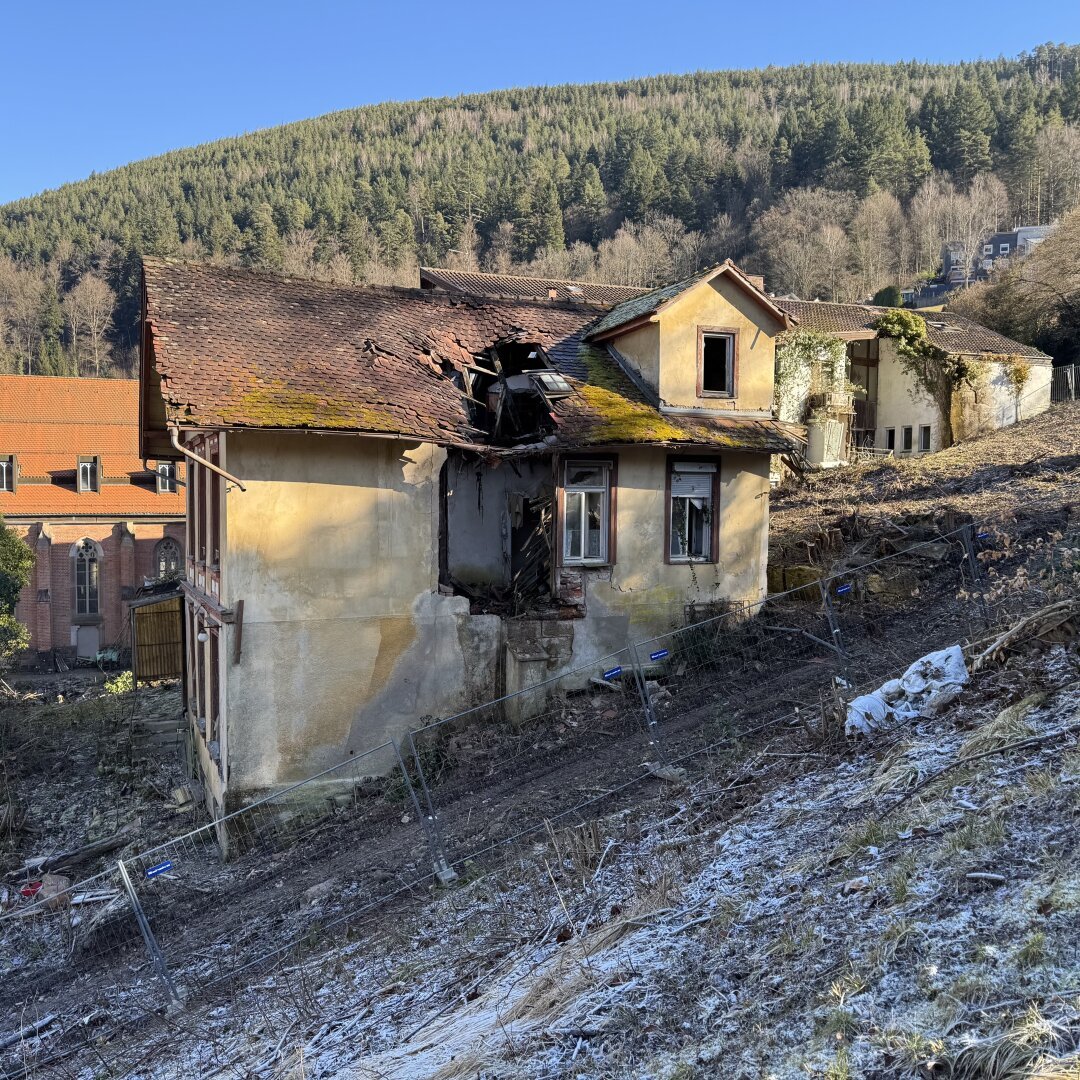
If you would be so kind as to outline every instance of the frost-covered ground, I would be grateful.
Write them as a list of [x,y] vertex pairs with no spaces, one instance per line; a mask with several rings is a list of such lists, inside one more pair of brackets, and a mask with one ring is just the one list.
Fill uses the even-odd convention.
[[[721,758],[694,759],[684,788],[651,778],[649,799],[528,840],[499,868],[480,867],[434,897],[409,897],[355,929],[349,942],[327,942],[238,992],[129,1032],[99,1047],[115,1075],[166,1077],[536,1078],[853,1077],[1076,1077],[1080,1042],[1080,753],[1077,749],[1080,661],[1071,645],[1039,647],[978,673],[943,713],[854,739],[815,739],[800,727],[787,727]],[[97,1076],[102,1065],[80,1055],[64,1075]]]

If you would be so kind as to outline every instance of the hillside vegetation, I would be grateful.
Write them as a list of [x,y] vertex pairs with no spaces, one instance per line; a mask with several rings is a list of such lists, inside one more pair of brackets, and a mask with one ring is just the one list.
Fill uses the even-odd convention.
[[656,77],[619,83],[536,88],[360,108],[172,153],[137,163],[0,208],[0,369],[44,372],[131,371],[140,253],[177,254],[264,266],[343,281],[415,283],[417,262],[497,269],[527,267],[548,273],[648,286],[728,255],[766,273],[775,290],[846,300],[935,271],[944,237],[971,238],[1003,222],[1050,222],[1080,200],[1080,47],[1046,45],[1020,57],[960,64],[820,65]]

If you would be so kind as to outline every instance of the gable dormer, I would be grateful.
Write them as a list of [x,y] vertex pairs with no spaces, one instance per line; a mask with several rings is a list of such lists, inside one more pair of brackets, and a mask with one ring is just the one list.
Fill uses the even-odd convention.
[[760,287],[759,280],[747,276],[729,261],[674,284],[617,305],[597,322],[588,335],[594,343],[606,343],[634,379],[648,388],[664,409],[736,412],[762,416],[772,415],[776,335],[793,325],[793,319],[773,303]]

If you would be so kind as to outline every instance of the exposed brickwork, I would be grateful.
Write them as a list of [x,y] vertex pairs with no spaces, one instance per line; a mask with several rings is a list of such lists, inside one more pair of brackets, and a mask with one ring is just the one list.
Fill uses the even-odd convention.
[[[33,653],[45,653],[54,648],[67,655],[74,655],[75,647],[72,639],[74,578],[72,547],[85,537],[95,541],[103,548],[99,567],[100,625],[100,643],[103,648],[118,643],[127,645],[127,605],[124,601],[125,589],[133,590],[155,575],[155,547],[166,535],[184,546],[184,522],[146,524],[106,523],[47,524],[43,532],[41,523],[25,526],[14,526],[16,532],[34,548],[38,556],[31,582],[23,591],[16,609],[16,617],[29,627],[32,636],[31,649]],[[38,599],[47,592],[48,599]]]

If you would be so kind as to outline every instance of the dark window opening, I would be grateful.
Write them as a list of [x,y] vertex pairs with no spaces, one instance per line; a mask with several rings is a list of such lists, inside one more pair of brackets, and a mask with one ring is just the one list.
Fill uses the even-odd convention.
[[154,556],[156,577],[160,580],[167,580],[179,576],[181,565],[181,551],[179,543],[173,538],[166,537],[156,544]]
[[735,335],[731,334],[705,333],[702,337],[701,385],[703,394],[721,394],[729,396],[733,394],[734,354]]
[[931,427],[927,425],[920,426],[919,443],[919,448],[920,452],[926,452],[930,451],[931,445]]
[[911,452],[913,447],[913,428],[909,426],[902,428],[902,437],[903,439],[902,448],[904,452]]
[[896,433],[895,428],[888,428],[886,431],[886,448],[889,450],[895,450],[896,446]]
[[75,616],[93,616],[99,614],[99,563],[97,546],[91,539],[84,539],[77,545],[74,562],[75,594]]

